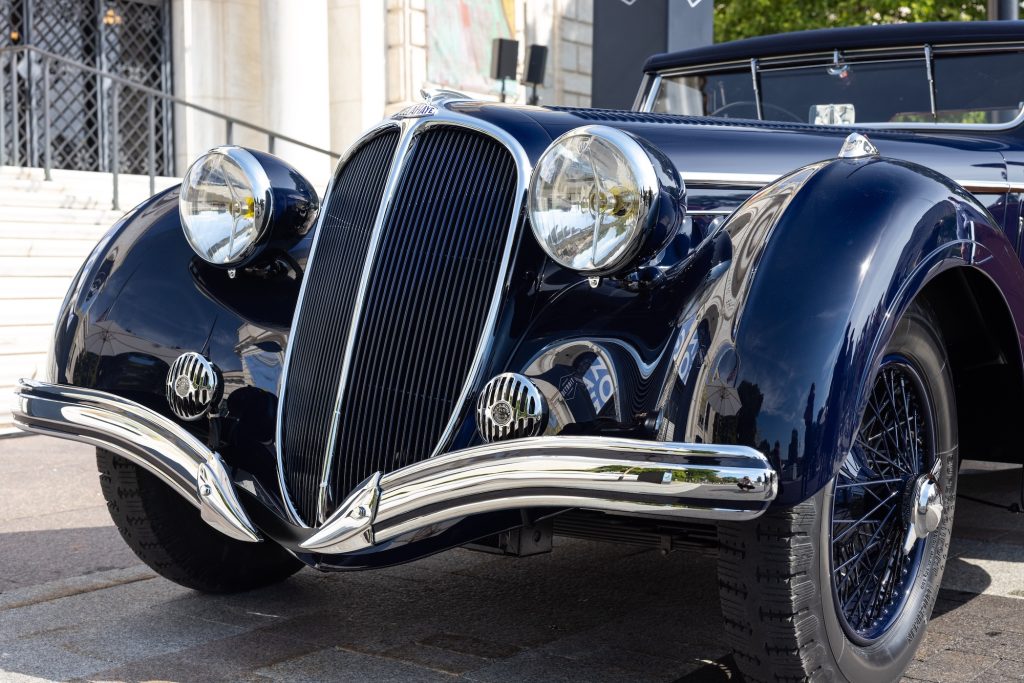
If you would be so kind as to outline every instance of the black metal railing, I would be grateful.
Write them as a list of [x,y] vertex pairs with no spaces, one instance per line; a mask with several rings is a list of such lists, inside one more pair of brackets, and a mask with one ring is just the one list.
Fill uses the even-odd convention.
[[[340,159],[340,154],[302,141],[261,126],[188,101],[115,74],[92,67],[31,45],[0,48],[0,165],[20,165],[23,139],[31,145],[40,137],[45,180],[52,180],[54,137],[63,133],[53,130],[52,80],[59,69],[62,74],[68,70],[95,78],[101,87],[109,89],[110,112],[104,137],[108,144],[109,171],[112,176],[112,208],[119,210],[119,175],[122,171],[122,132],[120,124],[120,99],[122,90],[146,101],[146,139],[147,150],[144,174],[149,176],[150,192],[155,193],[158,136],[157,103],[167,107],[177,106],[214,117],[224,123],[224,144],[233,144],[236,127],[267,136],[267,152],[274,153],[277,141],[284,142],[326,155],[332,159]],[[30,97],[22,104],[20,87],[11,87],[8,98],[5,80],[14,78],[22,65],[26,69],[41,68],[41,98]],[[13,117],[11,130],[13,158],[7,159],[7,116]],[[32,150],[27,159],[38,158],[38,150]],[[41,136],[35,131],[36,127],[41,128]]]

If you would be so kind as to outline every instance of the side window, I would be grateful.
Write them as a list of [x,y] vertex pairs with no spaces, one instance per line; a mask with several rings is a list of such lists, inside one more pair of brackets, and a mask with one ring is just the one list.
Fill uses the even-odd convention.
[[700,116],[715,116],[727,118],[756,118],[752,80],[749,71],[668,78],[663,79],[654,107],[655,112]]
[[936,54],[934,61],[937,119],[941,123],[954,123],[991,124],[1011,121],[1017,116],[1024,104],[1024,51],[982,54]]

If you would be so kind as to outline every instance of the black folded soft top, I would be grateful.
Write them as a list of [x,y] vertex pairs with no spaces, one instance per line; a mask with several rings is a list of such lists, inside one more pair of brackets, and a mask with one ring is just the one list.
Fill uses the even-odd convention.
[[944,22],[896,24],[822,29],[763,36],[670,53],[656,54],[649,58],[644,71],[651,72],[696,65],[835,50],[893,47],[906,45],[984,43],[1024,40],[1024,21],[977,21],[973,22]]

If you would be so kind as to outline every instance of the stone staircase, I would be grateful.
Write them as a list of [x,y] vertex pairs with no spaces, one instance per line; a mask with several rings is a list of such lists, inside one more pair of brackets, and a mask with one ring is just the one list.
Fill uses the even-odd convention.
[[[112,180],[110,174],[60,170],[52,170],[52,181],[44,180],[43,169],[0,166],[0,435],[15,432],[10,412],[15,384],[19,378],[41,376],[52,330],[60,305],[74,275],[95,244],[123,212],[111,210]],[[119,179],[120,204],[126,210],[149,197],[149,177],[121,175]],[[179,179],[158,177],[155,182],[157,191],[178,183]]]

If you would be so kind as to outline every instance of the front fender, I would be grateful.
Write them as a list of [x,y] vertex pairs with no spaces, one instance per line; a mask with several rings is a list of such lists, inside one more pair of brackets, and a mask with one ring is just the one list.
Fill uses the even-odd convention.
[[[179,219],[177,187],[151,198],[121,219],[97,245],[74,281],[58,317],[49,373],[52,381],[106,392],[132,400],[173,419],[163,392],[169,365],[186,350],[205,354],[222,372],[225,386],[218,439],[221,453],[228,462],[273,483],[276,458],[272,445],[277,388],[302,271],[309,251],[309,237],[298,241],[289,249],[268,249],[255,268],[238,271],[236,278],[198,258],[185,240]],[[209,420],[200,420],[183,425],[196,436],[208,441]]]
[[887,159],[838,159],[796,172],[807,176],[795,187],[791,176],[755,194],[724,226],[734,248],[728,304],[716,310],[699,383],[687,424],[687,439],[747,444],[764,452],[780,474],[779,505],[795,504],[813,495],[833,477],[854,436],[874,369],[900,315],[929,281],[943,270],[957,267],[982,269],[1008,298],[1010,310],[1024,310],[1016,292],[1022,291],[1022,270],[1014,252],[990,215],[970,194],[950,180],[916,164]]

